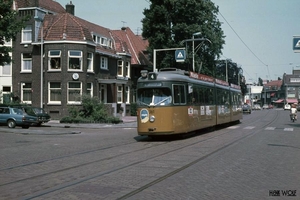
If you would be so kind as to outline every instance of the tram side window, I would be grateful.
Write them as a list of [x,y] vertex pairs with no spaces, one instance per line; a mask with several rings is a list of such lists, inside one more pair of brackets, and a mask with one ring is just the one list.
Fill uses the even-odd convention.
[[222,105],[229,104],[229,92],[221,89],[217,89],[217,99],[216,97],[217,103],[218,105]]
[[213,89],[211,88],[207,88],[206,86],[205,91],[205,97],[206,95],[205,101],[206,99],[205,103],[208,104],[214,104],[214,100],[213,102],[214,96]]
[[237,105],[237,96],[235,92],[231,92],[231,96],[232,100],[231,98],[232,105]]
[[174,98],[173,96],[174,102],[174,104],[186,104],[185,91],[184,85],[173,85],[173,92]]
[[194,86],[193,93],[191,95],[191,99],[187,100],[190,102],[194,105],[198,105],[200,101],[199,98],[200,94],[199,96],[200,89],[199,91],[199,87]]
[[224,98],[223,102],[225,105],[229,105],[230,100],[230,96],[228,91],[224,91]]
[[224,94],[223,95],[223,90],[219,89],[217,89],[217,93],[216,94],[217,96],[216,97],[217,105],[223,105],[224,104],[223,100]]
[[206,104],[207,101],[206,97],[207,99],[206,92],[207,88],[203,87],[199,87],[200,100],[200,104]]

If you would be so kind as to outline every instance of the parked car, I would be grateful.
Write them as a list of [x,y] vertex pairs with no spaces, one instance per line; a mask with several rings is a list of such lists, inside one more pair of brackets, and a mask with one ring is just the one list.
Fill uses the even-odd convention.
[[252,110],[250,105],[246,104],[244,104],[242,108],[243,109],[243,113],[246,113],[251,114],[251,112]]
[[264,104],[262,108],[265,109],[269,109],[269,105],[268,104]]
[[261,110],[262,109],[260,105],[259,104],[255,104],[253,107],[253,110]]
[[16,126],[20,126],[23,128],[29,128],[29,126],[34,125],[38,123],[38,121],[37,117],[28,115],[21,109],[17,108],[9,107],[0,107],[0,123],[3,124],[8,124],[6,125],[10,128],[15,128]]
[[287,104],[284,105],[284,110],[290,110],[291,109],[291,105],[287,103]]
[[45,111],[43,108],[34,107],[25,105],[15,105],[17,106],[13,106],[16,107],[20,108],[24,111],[29,115],[34,116],[38,118],[38,122],[37,124],[39,127],[42,123],[46,123],[50,121],[51,120],[51,116],[46,112]]

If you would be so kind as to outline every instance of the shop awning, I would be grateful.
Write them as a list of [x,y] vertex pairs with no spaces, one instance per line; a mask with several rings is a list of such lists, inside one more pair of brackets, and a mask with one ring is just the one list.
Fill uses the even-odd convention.
[[283,103],[284,100],[283,99],[279,99],[279,100],[274,101],[274,103]]
[[298,99],[286,99],[287,103],[298,103]]

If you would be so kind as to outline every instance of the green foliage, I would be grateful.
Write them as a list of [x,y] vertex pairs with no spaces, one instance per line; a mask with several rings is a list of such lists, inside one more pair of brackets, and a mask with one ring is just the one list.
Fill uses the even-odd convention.
[[211,41],[211,45],[208,41],[195,41],[195,47],[199,46],[197,52],[195,55],[196,71],[198,72],[201,65],[201,73],[209,75],[213,75],[215,63],[215,58],[218,58],[221,53],[221,50],[224,43],[224,34],[221,28],[221,24],[217,18],[218,8],[209,0],[204,1],[202,0],[149,0],[151,3],[149,9],[145,9],[144,12],[145,17],[142,21],[143,25],[143,35],[149,42],[149,52],[153,52],[153,49],[161,49],[168,48],[183,47],[186,45],[188,51],[186,63],[176,63],[174,57],[174,51],[163,52],[158,52],[157,57],[157,68],[175,67],[187,70],[192,70],[192,42],[181,43],[185,40],[191,39],[194,33],[200,32],[200,35],[195,36],[195,38],[205,38]]
[[0,66],[2,66],[7,63],[10,63],[11,61],[9,54],[12,50],[10,47],[1,46],[5,44],[5,41],[8,42],[12,39],[13,40],[15,40],[16,35],[21,31],[24,26],[25,20],[26,22],[29,18],[28,16],[21,19],[18,18],[18,16],[17,12],[11,9],[13,4],[13,0],[3,0],[5,1],[0,1]]
[[130,110],[131,116],[137,116],[137,103],[131,103],[130,106]]
[[107,110],[104,104],[100,102],[98,98],[96,97],[91,97],[88,95],[83,95],[81,98],[82,102],[82,106],[77,106],[73,105],[68,108],[69,114],[69,116],[65,117],[60,120],[61,123],[96,123],[94,122],[101,123],[121,123],[119,122],[123,121],[116,117],[112,116],[109,115]]

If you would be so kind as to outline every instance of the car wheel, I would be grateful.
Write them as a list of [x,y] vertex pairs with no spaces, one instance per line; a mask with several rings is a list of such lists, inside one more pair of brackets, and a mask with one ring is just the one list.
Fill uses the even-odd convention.
[[16,122],[13,120],[8,120],[7,123],[8,127],[11,128],[15,128],[16,126]]
[[38,122],[40,123],[37,123],[37,126],[41,126],[42,122]]
[[28,126],[22,126],[23,129],[28,129],[30,127]]

